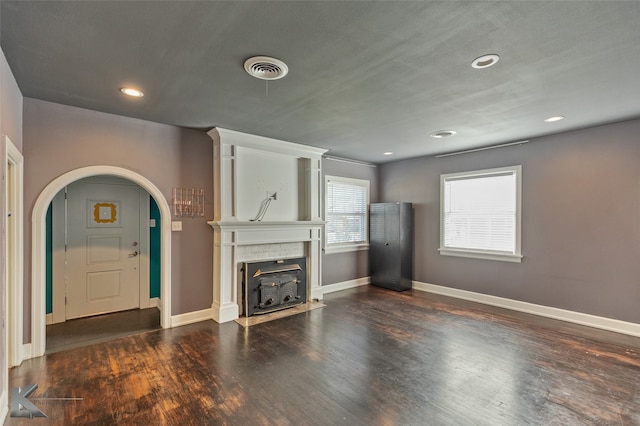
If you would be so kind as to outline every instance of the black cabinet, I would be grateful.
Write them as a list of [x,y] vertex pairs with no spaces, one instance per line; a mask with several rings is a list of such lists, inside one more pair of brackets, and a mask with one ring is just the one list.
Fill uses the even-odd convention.
[[375,203],[370,205],[370,234],[369,265],[371,284],[382,287],[399,291],[407,290],[412,288],[413,274],[413,208],[411,203],[398,202],[396,203]]

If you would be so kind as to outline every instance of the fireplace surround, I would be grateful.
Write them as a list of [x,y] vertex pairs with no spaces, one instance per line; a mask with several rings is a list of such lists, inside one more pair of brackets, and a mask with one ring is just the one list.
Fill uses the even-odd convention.
[[[321,240],[324,223],[320,215],[321,173],[321,157],[326,150],[219,128],[215,128],[208,132],[214,143],[214,219],[208,222],[214,231],[213,264],[213,292],[212,315],[214,320],[221,323],[239,318],[242,300],[242,267],[245,262],[304,257],[306,262],[306,300],[322,300],[321,281]],[[262,203],[268,196],[273,198],[261,221],[253,221]]]

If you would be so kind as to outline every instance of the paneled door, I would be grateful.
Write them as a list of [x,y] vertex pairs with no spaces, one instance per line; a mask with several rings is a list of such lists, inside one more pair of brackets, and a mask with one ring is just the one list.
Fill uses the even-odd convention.
[[80,181],[67,186],[67,223],[66,280],[66,318],[70,319],[130,309],[138,308],[140,295],[140,188],[135,185],[127,185],[84,182]]

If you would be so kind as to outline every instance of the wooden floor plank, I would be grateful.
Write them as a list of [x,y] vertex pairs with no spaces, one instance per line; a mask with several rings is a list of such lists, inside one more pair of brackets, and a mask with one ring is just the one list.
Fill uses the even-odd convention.
[[[45,419],[8,418],[5,424],[70,424],[120,425],[125,424],[206,425],[640,425],[640,339],[492,307],[414,291],[399,293],[374,287],[366,286],[325,296],[326,307],[246,328],[233,322],[220,325],[209,321],[166,330],[158,330],[56,353],[24,362],[10,371],[10,386],[39,385],[31,400],[49,416]],[[82,401],[45,400],[49,398],[76,397]]]
[[84,318],[68,320],[64,322],[46,326],[46,354],[112,340],[116,338],[142,333],[160,328],[160,314],[158,308],[149,308],[147,309],[137,309],[114,313],[100,315]]

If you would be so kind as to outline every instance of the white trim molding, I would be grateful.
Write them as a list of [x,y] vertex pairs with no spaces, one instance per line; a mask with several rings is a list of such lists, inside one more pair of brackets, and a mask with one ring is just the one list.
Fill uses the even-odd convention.
[[413,281],[413,289],[456,298],[526,313],[559,320],[619,333],[633,336],[640,337],[640,324],[634,323],[567,310],[525,302],[489,295],[431,284]]
[[148,192],[155,200],[160,210],[161,220],[161,311],[160,319],[161,327],[168,329],[171,325],[171,211],[166,199],[162,193],[153,183],[143,176],[133,171],[115,166],[100,165],[84,167],[70,171],[56,178],[47,185],[39,195],[35,203],[32,214],[32,282],[31,321],[32,327],[31,334],[31,349],[28,357],[23,353],[23,359],[44,355],[46,343],[45,297],[46,277],[45,253],[46,215],[48,207],[57,193],[66,186],[80,179],[100,175],[111,175],[121,177],[136,183]]
[[9,400],[8,399],[8,390],[3,390],[3,391],[0,395],[0,424],[4,424],[4,422],[8,413]]
[[365,251],[370,249],[370,244],[361,244],[359,245],[354,245],[344,246],[332,247],[334,246],[326,247],[325,245],[324,252],[326,254],[333,254],[351,252],[361,251]]
[[190,324],[198,322],[207,320],[211,320],[213,315],[213,309],[211,308],[176,315],[171,317],[171,328]]
[[[23,224],[24,160],[22,155],[12,142],[9,137],[4,135],[4,159],[6,167],[5,190],[5,211],[3,212],[5,220],[5,239],[4,244],[5,256],[4,287],[6,291],[3,298],[5,302],[5,339],[3,343],[5,359],[8,367],[20,365],[24,358],[21,350],[23,342],[23,290],[24,251],[23,246],[24,231]],[[7,387],[5,382],[3,388]]]
[[32,352],[33,346],[31,343],[22,344],[21,351],[23,359],[24,360],[32,358],[33,356]]
[[325,285],[324,284],[321,288],[323,295],[344,290],[350,289],[370,284],[370,277],[366,276],[368,277],[364,277],[346,281]]

